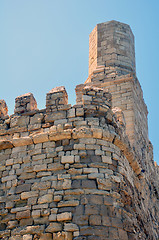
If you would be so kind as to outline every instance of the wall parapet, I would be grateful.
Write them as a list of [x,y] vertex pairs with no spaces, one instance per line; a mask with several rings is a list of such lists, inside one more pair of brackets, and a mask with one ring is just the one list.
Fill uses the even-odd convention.
[[[58,87],[51,90],[47,95],[46,100],[47,98],[46,109],[43,113],[36,109],[30,111],[30,113],[26,107],[26,112],[21,110],[17,111],[18,115],[17,114],[10,116],[10,128],[6,129],[3,125],[0,131],[0,150],[29,145],[51,141],[58,141],[64,139],[90,138],[91,137],[106,140],[114,143],[122,151],[123,151],[133,169],[138,176],[142,172],[139,164],[135,159],[134,154],[131,149],[128,139],[125,134],[123,135],[122,131],[124,131],[121,122],[117,116],[111,109],[111,94],[107,91],[97,87],[89,86],[85,86],[82,90],[81,101],[82,105],[78,104],[71,106],[68,102],[68,96],[64,87]],[[16,98],[16,101],[26,102],[30,106],[34,99],[33,95],[29,93]],[[97,119],[103,117],[104,124],[108,124],[109,129],[103,129],[101,128]],[[89,119],[90,124],[88,127],[85,120]],[[93,118],[98,124],[92,122]],[[79,126],[76,124],[80,122]]]

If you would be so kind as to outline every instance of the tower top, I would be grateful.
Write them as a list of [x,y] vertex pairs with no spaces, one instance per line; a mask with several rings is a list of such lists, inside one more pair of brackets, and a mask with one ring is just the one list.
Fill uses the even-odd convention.
[[115,73],[118,75],[124,75],[132,72],[134,73],[136,72],[135,63],[135,53],[134,40],[134,36],[129,25],[122,23],[113,20],[108,22],[97,24],[91,33],[89,39],[89,75],[93,73],[93,71],[101,67],[105,67],[106,74]]

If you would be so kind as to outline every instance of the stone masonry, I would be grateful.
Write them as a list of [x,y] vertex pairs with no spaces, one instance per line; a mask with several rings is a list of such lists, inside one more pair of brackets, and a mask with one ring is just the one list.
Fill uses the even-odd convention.
[[153,159],[153,147],[148,138],[147,109],[143,99],[141,87],[135,73],[135,61],[134,38],[131,30],[128,25],[114,21],[98,24],[90,35],[89,64],[89,76],[85,83],[77,86],[76,91],[77,101],[75,106],[68,105],[68,97],[65,87],[58,87],[51,90],[46,96],[46,108],[38,111],[36,101],[32,93],[25,94],[16,98],[14,115],[8,116],[8,109],[4,100],[0,100],[0,239],[11,240],[97,240],[159,240],[159,170]]

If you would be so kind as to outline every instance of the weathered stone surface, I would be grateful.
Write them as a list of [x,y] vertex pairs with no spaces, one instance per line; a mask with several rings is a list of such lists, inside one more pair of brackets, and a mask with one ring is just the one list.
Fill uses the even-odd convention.
[[0,101],[0,118],[4,117],[8,115],[8,108],[6,103],[2,98]]
[[47,194],[43,196],[38,199],[38,202],[39,204],[48,203],[52,202],[53,198],[53,195],[51,194]]
[[62,230],[62,226],[61,223],[50,223],[48,227],[47,227],[45,231],[48,232],[53,233],[54,232],[58,232]]
[[16,217],[16,219],[29,218],[30,216],[30,210],[25,210],[27,211],[17,212]]
[[65,213],[57,214],[57,221],[65,221],[73,219],[72,218],[72,213],[70,212],[63,212]]
[[41,234],[41,235],[39,239],[40,240],[52,240],[52,234],[50,233],[45,233]]
[[80,230],[79,229],[77,225],[72,223],[65,223],[64,226],[64,230],[70,232],[68,231],[72,232]]
[[12,142],[8,140],[0,140],[0,150],[12,148],[13,146]]
[[13,139],[13,143],[14,147],[24,146],[27,145],[33,144],[33,142],[31,138],[29,137],[23,137],[21,138],[15,138]]
[[49,133],[40,133],[38,134],[37,134],[33,136],[33,140],[34,144],[41,143],[49,141],[48,134]]

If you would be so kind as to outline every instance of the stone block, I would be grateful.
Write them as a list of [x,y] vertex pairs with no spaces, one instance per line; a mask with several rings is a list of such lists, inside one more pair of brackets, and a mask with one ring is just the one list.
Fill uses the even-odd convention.
[[35,165],[34,168],[35,173],[36,172],[45,171],[47,168],[47,164],[43,164],[39,165]]
[[92,195],[90,198],[90,204],[94,204],[101,205],[103,204],[103,196],[97,195]]
[[31,191],[29,192],[23,192],[22,191],[21,196],[22,201],[23,199],[27,199],[33,197],[37,197],[38,195],[38,191]]
[[102,156],[102,161],[103,163],[112,164],[112,160],[110,156]]
[[31,189],[34,190],[40,190],[38,189],[42,190],[45,190],[50,188],[51,184],[51,182],[47,181],[43,182],[36,182],[33,184]]
[[86,206],[85,204],[85,214],[88,215],[93,215],[91,214],[98,215],[99,214],[100,208],[98,205],[91,205],[87,204]]
[[24,146],[33,144],[33,142],[31,138],[29,137],[24,137],[20,138],[14,138],[12,142],[14,146],[15,147]]
[[62,229],[62,225],[63,224],[59,223],[53,222],[55,223],[50,223],[46,229],[45,228],[45,232],[53,233],[54,232],[60,232]]
[[72,232],[77,231],[79,231],[79,229],[77,225],[72,223],[64,223],[64,231]]
[[53,238],[52,239],[52,234],[50,233],[42,233],[40,236],[39,240],[52,240]]
[[49,217],[49,221],[57,221],[57,215],[55,214],[51,214]]
[[27,235],[23,235],[23,240],[32,240],[33,238],[33,236],[29,234],[25,234]]
[[95,180],[82,180],[82,188],[89,189],[96,189],[97,188]]
[[74,207],[79,205],[79,201],[77,200],[68,200],[70,201],[66,201],[60,202],[58,203],[58,207],[70,207],[68,206]]
[[51,194],[47,194],[43,196],[38,199],[38,204],[41,204],[48,203],[52,202],[53,198],[53,195]]
[[40,216],[40,210],[33,210],[32,213],[32,218],[39,218]]
[[61,159],[61,163],[66,164],[67,163],[71,163],[69,164],[74,163],[74,156],[70,155],[71,156],[62,156]]
[[67,221],[72,219],[72,213],[70,212],[63,212],[65,213],[57,214],[57,221]]
[[92,225],[99,225],[97,226],[101,225],[101,216],[99,215],[90,215],[89,218],[89,224]]
[[30,210],[25,210],[27,211],[17,212],[16,215],[16,219],[30,218]]
[[7,140],[0,140],[0,150],[13,148],[13,145],[11,141]]
[[111,222],[111,218],[107,216],[102,216],[102,225],[110,227],[111,226],[112,226]]
[[34,144],[46,142],[50,141],[49,140],[48,133],[40,133],[38,134],[37,134],[33,136],[33,140]]

